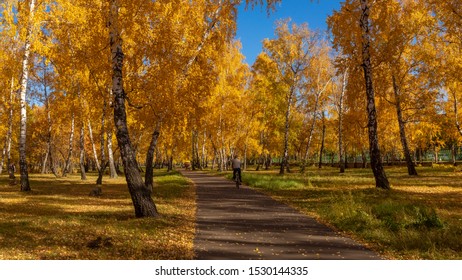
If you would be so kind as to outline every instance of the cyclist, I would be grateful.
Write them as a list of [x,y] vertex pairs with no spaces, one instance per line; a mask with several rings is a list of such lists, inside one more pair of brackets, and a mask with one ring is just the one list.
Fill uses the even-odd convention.
[[[231,164],[233,169],[233,180],[237,179],[236,178],[236,173],[238,174],[239,178],[239,182],[243,182],[242,181],[241,172],[241,162],[236,154],[235,156],[234,154],[234,158],[231,160]],[[240,184],[242,183],[238,183]]]

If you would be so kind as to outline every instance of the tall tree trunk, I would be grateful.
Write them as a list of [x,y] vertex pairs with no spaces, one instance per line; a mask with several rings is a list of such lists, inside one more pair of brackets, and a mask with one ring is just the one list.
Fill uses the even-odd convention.
[[49,150],[48,145],[45,152],[45,153],[43,157],[41,168],[41,174],[46,174],[48,170],[47,169],[47,165],[49,154]]
[[59,175],[56,168],[56,162],[54,160],[53,148],[52,143],[49,147],[49,153],[48,151],[49,157],[49,161],[48,159],[49,165],[49,167],[53,174],[56,178],[60,176]]
[[113,143],[112,139],[113,131],[112,133],[112,128],[111,128],[107,130],[107,143],[108,153],[108,157],[110,172],[110,178],[118,178],[118,176],[114,161]]
[[98,175],[96,183],[98,185],[102,185],[102,179],[108,163],[106,160],[105,147],[105,122],[106,118],[107,104],[105,100],[103,103],[103,110],[101,120],[101,126],[100,143],[101,161],[100,168],[98,171]]
[[348,166],[348,155],[346,147],[344,150],[344,168],[346,169],[350,168]]
[[[195,134],[195,142],[194,140],[195,148],[194,150],[195,152],[194,158],[195,156],[196,165],[199,170],[202,170],[203,168],[199,155],[199,133],[196,129]],[[168,153],[166,153],[167,158],[168,157]]]
[[48,149],[48,153],[49,161],[48,159],[50,169],[55,177],[59,177],[58,173],[57,172],[55,163],[54,158],[53,144],[52,131],[52,123],[50,115],[47,115],[48,129],[47,136],[49,143],[49,145],[47,145]]
[[[51,139],[51,127],[48,125],[47,138],[46,151],[42,166],[41,174],[45,174],[47,171],[47,164],[50,151]],[[45,112],[47,116],[47,120],[48,124],[51,122],[50,114],[49,101],[46,84],[45,83],[44,90],[45,108]]]
[[82,121],[81,125],[80,134],[79,144],[80,148],[80,153],[79,162],[80,166],[81,180],[86,180],[85,163],[85,150],[84,131],[85,123]]
[[370,28],[369,21],[370,5],[368,0],[360,0],[362,13],[361,12],[360,25],[362,32],[362,67],[364,72],[367,101],[368,125],[368,129],[370,149],[371,166],[375,179],[377,188],[386,189],[390,189],[390,185],[383,166],[379,147],[377,131],[377,118],[375,102],[375,96],[373,84],[373,79],[370,52]]
[[402,113],[401,102],[401,95],[399,87],[396,81],[395,75],[392,76],[395,101],[395,106],[397,111],[397,115],[399,127],[400,137],[406,162],[409,175],[417,175],[417,173],[409,148],[406,135],[405,128],[405,124]]
[[213,171],[215,168],[215,163],[217,162],[219,155],[217,148],[213,140],[212,136],[210,136],[210,140],[212,145],[213,153],[214,157],[213,155],[212,163],[212,167],[211,167]]
[[338,108],[338,136],[339,158],[339,163],[340,173],[344,173],[345,171],[344,157],[343,144],[343,116],[344,102],[344,98],[346,90],[347,81],[348,69],[345,71],[343,75],[342,88],[339,99]]
[[93,155],[94,159],[97,169],[98,173],[99,172],[101,168],[98,157],[95,143],[94,141],[92,127],[91,122],[92,121],[88,120],[88,124],[89,136],[92,147]]
[[191,166],[193,171],[196,170],[195,156],[195,132],[196,131],[192,130],[191,135]]
[[246,171],[247,167],[247,149],[248,151],[247,139],[244,146],[244,151],[243,166],[243,170]]
[[171,172],[173,169],[173,149],[172,151],[172,155],[168,156],[167,157],[167,172]]
[[322,159],[324,150],[325,138],[326,129],[325,118],[325,114],[323,110],[322,115],[322,137],[320,150],[320,154],[318,168],[322,168]]
[[120,170],[120,166],[123,165],[122,161],[121,156],[119,156],[116,162],[116,170],[118,174],[120,174],[123,172]]
[[316,120],[316,112],[314,112],[312,118],[312,122],[309,130],[309,134],[306,148],[304,157],[302,163],[301,170],[302,174],[305,170],[307,163],[310,149],[315,126]]
[[451,158],[453,166],[456,166],[457,165],[456,161],[457,153],[456,149],[456,145],[457,144],[453,143],[451,145]]
[[[114,160],[113,143],[112,139],[113,135],[113,126],[108,123],[109,126],[107,130],[107,141],[108,157],[110,172],[110,178],[114,179],[119,177],[118,176],[117,171]],[[112,107],[113,105],[113,94],[111,89],[109,89],[109,106]]]
[[116,129],[116,135],[124,167],[125,175],[129,191],[134,207],[136,217],[154,217],[159,215],[151,195],[151,191],[145,185],[139,171],[131,142],[127,125],[127,119],[125,105],[125,93],[123,87],[123,77],[122,73],[124,56],[122,48],[122,41],[120,37],[120,32],[118,18],[120,5],[118,0],[111,0],[110,4],[109,29],[109,33],[112,62],[112,91],[114,95],[114,121]]
[[288,152],[290,120],[291,114],[291,110],[293,95],[295,88],[294,86],[291,86],[289,92],[286,97],[286,103],[287,101],[286,108],[285,118],[284,135],[283,151],[280,169],[280,173],[282,176],[285,172],[286,166],[287,168],[289,164],[288,161]]
[[[207,138],[206,129],[204,129],[202,145],[201,152],[201,164],[202,168],[206,168],[207,166],[207,155],[206,144]],[[173,153],[173,150],[172,151]]]
[[366,150],[364,149],[361,150],[362,164],[362,168],[367,168],[367,159]]
[[192,170],[194,170],[198,169],[202,170],[201,159],[200,161],[199,152],[199,134],[197,130],[193,128],[192,133]]
[[218,152],[214,151],[214,155],[212,161],[211,169],[213,170],[215,169],[215,165],[217,158],[217,153]]
[[44,94],[45,92],[45,110],[47,118],[47,133],[46,137],[47,145],[47,151],[46,153],[47,157],[45,161],[44,159],[44,165],[42,171],[42,175],[44,172],[45,174],[47,161],[49,162],[49,167],[55,177],[59,177],[59,176],[56,169],[53,157],[53,145],[52,124],[50,105],[50,100],[45,86]]
[[263,156],[262,161],[263,167],[264,165],[265,170],[269,170],[269,169],[271,166],[273,162],[273,159],[270,153],[265,153]]
[[[45,111],[46,112],[48,118],[49,110],[49,106],[48,87],[46,79],[47,75],[45,58],[43,58],[43,79],[42,84],[43,82],[43,88]],[[49,154],[50,148],[49,150],[50,141],[49,143],[49,139],[47,136],[47,144],[44,157],[42,163],[41,175],[47,173],[47,165]]]
[[458,114],[458,100],[455,91],[452,91],[453,101],[453,105],[455,120],[455,124],[458,132],[462,137],[462,128],[459,121]]
[[26,156],[26,141],[27,119],[27,105],[26,96],[28,83],[29,65],[29,61],[31,42],[32,31],[34,18],[35,8],[35,0],[31,0],[29,5],[29,17],[28,21],[25,41],[24,54],[22,64],[22,74],[20,94],[20,110],[21,114],[20,123],[19,154],[20,160],[19,162],[20,166],[20,177],[21,191],[29,191],[31,190],[29,182],[28,173],[28,166]]
[[156,149],[159,135],[160,135],[159,129],[159,125],[156,125],[156,127],[152,135],[150,144],[147,152],[146,159],[145,183],[146,187],[150,189],[152,192],[153,188],[153,171],[154,167],[153,164],[154,156],[154,152]]
[[319,88],[319,72],[318,75],[318,89],[315,94],[315,101],[312,116],[312,121],[309,132],[308,140],[306,148],[306,151],[303,159],[301,168],[301,172],[304,172],[308,158],[310,149],[315,126],[317,118],[317,116],[319,105],[320,98],[323,93],[326,89],[329,83],[330,83],[330,78],[329,81],[324,85],[323,89]]
[[72,156],[73,148],[74,137],[75,127],[75,116],[73,111],[72,113],[71,126],[71,130],[69,140],[69,147],[68,154],[63,170],[62,176],[65,177],[69,171],[70,167],[71,160]]
[[6,142],[6,148],[7,164],[7,168],[10,166],[11,162],[11,145],[12,135],[13,115],[14,111],[13,106],[13,93],[11,90],[10,95],[10,104],[8,120],[8,128]]
[[222,137],[221,141],[221,145],[219,149],[219,171],[225,171],[226,169],[225,160],[226,162],[225,156],[224,139],[224,137]]
[[225,147],[222,147],[220,150],[220,158],[221,156],[220,160],[221,166],[220,170],[222,171],[226,171],[227,170],[226,155],[226,151]]
[[423,155],[423,149],[421,148],[420,147],[419,152],[420,164],[422,165],[424,160]]

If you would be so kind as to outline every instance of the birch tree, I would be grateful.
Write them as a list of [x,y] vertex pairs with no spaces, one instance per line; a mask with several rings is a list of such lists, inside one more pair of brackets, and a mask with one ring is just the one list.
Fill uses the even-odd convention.
[[306,58],[307,62],[309,65],[306,70],[305,77],[306,81],[302,89],[303,101],[304,105],[309,116],[309,123],[307,129],[308,134],[304,156],[302,160],[301,172],[304,172],[309,156],[316,124],[318,117],[322,110],[326,99],[331,89],[330,87],[333,75],[333,69],[329,52],[330,49],[326,41],[314,32],[312,39],[311,48],[310,46],[309,54]]
[[344,116],[346,109],[345,102],[345,98],[347,85],[348,73],[348,69],[344,69],[340,76],[340,79],[334,85],[333,94],[332,94],[334,110],[336,111],[337,115],[337,123],[338,143],[337,141],[338,149],[338,160],[340,174],[345,172],[344,146]]
[[137,163],[127,127],[127,118],[125,104],[125,94],[123,84],[123,76],[122,72],[123,68],[124,53],[122,47],[120,17],[119,18],[120,6],[119,0],[111,0],[109,9],[109,34],[112,62],[112,90],[114,97],[114,121],[116,129],[116,134],[119,148],[124,166],[125,175],[128,187],[135,210],[135,217],[154,217],[158,215],[157,209],[151,197],[151,193],[150,188],[146,187],[139,172]]
[[20,168],[20,177],[21,191],[31,191],[28,174],[28,167],[26,155],[26,140],[27,118],[27,102],[26,97],[28,81],[29,69],[29,63],[31,48],[31,44],[33,27],[35,10],[35,0],[31,0],[29,3],[29,8],[28,10],[29,14],[28,19],[26,25],[26,31],[24,47],[24,53],[22,61],[22,76],[20,84],[20,116],[21,114],[20,125],[19,152],[20,156],[19,164]]
[[312,34],[306,25],[298,26],[294,24],[291,27],[288,21],[283,21],[278,24],[275,32],[276,38],[271,40],[266,39],[263,44],[264,51],[257,59],[256,66],[261,68],[260,72],[266,72],[265,75],[270,75],[274,81],[273,88],[273,93],[282,97],[282,105],[284,109],[283,150],[281,157],[281,161],[280,174],[284,174],[288,166],[289,148],[289,134],[293,108],[295,104],[300,97],[300,89],[304,81],[304,73],[309,65],[309,56],[312,50],[314,43]]
[[375,102],[375,95],[373,83],[373,79],[370,48],[371,43],[370,34],[370,23],[369,18],[371,5],[368,0],[360,0],[361,8],[360,25],[362,33],[362,47],[361,51],[362,57],[362,67],[364,71],[364,75],[366,88],[367,105],[368,121],[369,141],[370,146],[369,151],[371,159],[371,166],[375,179],[377,188],[386,189],[390,189],[390,185],[384,170],[378,141],[377,128],[377,116]]
[[352,68],[356,69],[359,65],[362,69],[364,81],[364,88],[366,103],[367,124],[369,145],[369,151],[371,167],[375,179],[376,187],[382,189],[390,189],[390,185],[383,166],[379,143],[376,102],[375,97],[374,78],[373,74],[374,70],[372,53],[375,53],[374,42],[371,38],[375,30],[371,29],[371,11],[374,11],[375,21],[380,10],[368,0],[350,0],[343,3],[341,10],[333,14],[328,20],[330,28],[334,36],[334,47],[349,58]]

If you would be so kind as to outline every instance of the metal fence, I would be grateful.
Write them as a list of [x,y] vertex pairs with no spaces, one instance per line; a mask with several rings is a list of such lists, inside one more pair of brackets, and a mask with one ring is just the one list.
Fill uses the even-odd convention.
[[[451,164],[455,158],[455,161],[462,161],[462,155],[461,148],[457,148],[455,151],[454,159],[453,158],[453,151],[450,149],[442,149],[437,152],[437,156],[438,160],[436,160],[435,153],[434,151],[427,151],[417,154],[412,154],[413,159],[419,162],[451,162]],[[382,155],[384,162],[396,162],[405,161],[404,156],[401,154],[393,153],[395,154],[386,154]],[[323,155],[322,160],[323,163],[339,163],[338,154],[327,153]],[[360,154],[346,154],[346,161],[352,163],[363,163],[363,156]],[[365,157],[366,157],[366,162],[370,162],[370,158],[368,152]],[[319,161],[319,155],[311,159]]]

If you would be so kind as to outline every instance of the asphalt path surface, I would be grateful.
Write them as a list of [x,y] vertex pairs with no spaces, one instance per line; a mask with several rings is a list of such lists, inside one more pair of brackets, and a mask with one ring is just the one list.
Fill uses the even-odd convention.
[[194,244],[196,259],[209,260],[260,260],[272,260],[276,259],[285,260],[319,259],[336,260],[361,260],[382,259],[380,255],[370,250],[353,240],[337,233],[328,227],[284,204],[276,201],[268,196],[244,186],[239,189],[235,188],[235,183],[224,178],[208,175],[202,172],[192,171],[182,171],[182,174],[193,181],[197,188],[197,210],[196,233]]

